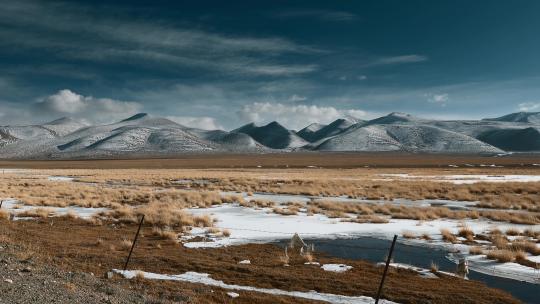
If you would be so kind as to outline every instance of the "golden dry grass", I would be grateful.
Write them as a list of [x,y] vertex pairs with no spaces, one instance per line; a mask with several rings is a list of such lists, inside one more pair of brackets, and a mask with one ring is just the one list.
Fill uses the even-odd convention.
[[0,210],[0,220],[9,220],[10,216],[10,214],[7,210],[1,209]]
[[475,255],[479,255],[483,254],[483,248],[478,246],[472,246],[474,247],[470,247],[469,252],[470,254]]
[[443,240],[452,243],[457,243],[457,239],[455,235],[451,233],[452,232],[448,229],[443,228],[443,229],[440,230]]

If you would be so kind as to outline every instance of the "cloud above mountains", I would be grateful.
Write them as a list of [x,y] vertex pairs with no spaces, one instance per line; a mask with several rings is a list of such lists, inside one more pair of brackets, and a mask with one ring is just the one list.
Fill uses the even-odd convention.
[[330,107],[311,105],[288,105],[280,103],[260,102],[257,102],[243,106],[237,113],[238,117],[244,122],[267,123],[275,120],[289,128],[298,130],[314,122],[325,124],[329,123],[337,119],[350,116],[359,119],[364,118],[368,115],[365,111],[353,109],[342,110]]
[[97,98],[90,96],[84,96],[76,93],[68,89],[63,89],[54,94],[49,96],[34,104],[33,110],[37,113],[47,113],[50,117],[70,116],[75,118],[79,118],[93,122],[105,123],[125,118],[141,111],[143,107],[142,104],[135,102],[121,101],[108,98]]

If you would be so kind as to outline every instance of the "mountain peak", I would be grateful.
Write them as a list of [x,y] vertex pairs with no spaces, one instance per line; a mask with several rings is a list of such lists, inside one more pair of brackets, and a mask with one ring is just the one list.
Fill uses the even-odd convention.
[[368,122],[371,124],[384,124],[403,123],[415,121],[417,121],[421,120],[409,114],[401,112],[393,112],[385,116],[374,119]]
[[149,116],[149,114],[145,113],[138,113],[126,119],[122,120],[122,122],[137,120],[150,117]]
[[46,123],[43,125],[57,125],[62,124],[75,122],[75,120],[70,117],[62,117],[60,118]]

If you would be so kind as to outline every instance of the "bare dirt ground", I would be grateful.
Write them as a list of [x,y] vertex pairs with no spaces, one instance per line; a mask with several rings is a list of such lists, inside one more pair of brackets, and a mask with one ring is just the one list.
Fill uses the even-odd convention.
[[[31,303],[33,292],[15,293],[12,288],[23,288],[34,290],[33,285],[42,281],[41,273],[45,272],[49,281],[57,281],[42,293],[50,289],[53,296],[60,289],[67,295],[73,294],[72,299],[85,299],[89,302],[112,303],[136,302],[141,300],[153,303],[183,302],[192,303],[222,303],[232,301],[222,290],[201,285],[143,280],[99,279],[110,269],[121,268],[128,252],[117,248],[122,240],[133,235],[137,225],[118,225],[111,223],[95,226],[86,221],[66,218],[51,218],[34,221],[0,222],[0,233],[3,237],[2,246],[8,248],[10,262],[2,268],[2,276],[14,276],[13,283],[1,282],[2,298],[9,303]],[[305,260],[299,256],[290,260],[290,267],[285,267],[279,258],[283,252],[281,248],[270,244],[253,244],[212,249],[188,249],[172,241],[153,236],[150,227],[145,227],[128,268],[160,273],[178,274],[188,271],[208,273],[214,278],[232,284],[300,291],[314,291],[350,295],[375,296],[382,269],[370,263],[318,256],[317,260],[324,263],[345,263],[355,268],[345,273],[335,273],[323,271],[318,266],[304,265]],[[384,294],[385,298],[402,303],[519,303],[507,293],[487,287],[481,283],[444,276],[438,279],[425,279],[408,270],[393,270],[388,276]],[[233,302],[244,303],[302,303],[301,299],[240,292],[240,297]],[[22,271],[6,272],[6,269],[21,269],[29,259],[35,269],[28,274],[17,275]],[[237,262],[247,259],[251,260],[251,265],[242,265]],[[6,259],[5,249],[0,254]],[[20,296],[27,300],[16,301]],[[70,277],[81,277],[76,280]]]
[[308,166],[331,168],[357,168],[367,166],[381,168],[419,168],[446,167],[450,165],[462,166],[466,164],[478,165],[487,164],[502,165],[508,167],[535,167],[532,165],[540,163],[540,154],[515,154],[498,157],[490,156],[466,155],[422,154],[414,154],[382,152],[380,153],[280,153],[258,154],[204,154],[184,155],[171,158],[139,159],[70,160],[40,160],[24,161],[0,160],[0,168],[8,168],[65,169],[69,168],[82,169],[160,168],[251,168],[259,166],[267,168],[304,168]]

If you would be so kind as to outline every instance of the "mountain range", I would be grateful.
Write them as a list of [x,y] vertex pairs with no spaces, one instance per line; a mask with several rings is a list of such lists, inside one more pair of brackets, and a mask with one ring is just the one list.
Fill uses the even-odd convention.
[[259,153],[275,152],[324,151],[368,152],[389,151],[424,153],[497,154],[511,152],[540,152],[540,112],[522,112],[509,114],[501,117],[478,120],[432,120],[419,118],[408,114],[394,112],[382,117],[366,121],[349,118],[338,119],[327,125],[314,123],[298,131],[288,129],[275,121],[262,126],[251,123],[230,131],[216,130],[204,130],[186,127],[170,120],[141,113],[112,124],[91,125],[69,118],[63,118],[40,125],[0,126],[0,159],[65,159],[164,156],[171,156],[188,153],[217,153],[236,152]]

